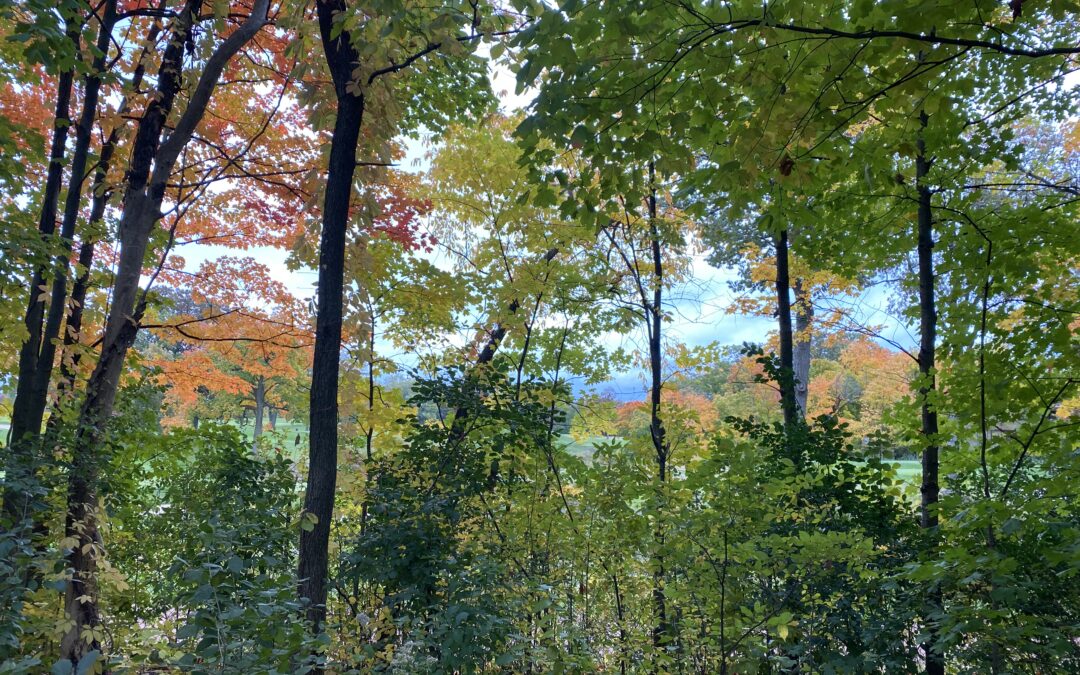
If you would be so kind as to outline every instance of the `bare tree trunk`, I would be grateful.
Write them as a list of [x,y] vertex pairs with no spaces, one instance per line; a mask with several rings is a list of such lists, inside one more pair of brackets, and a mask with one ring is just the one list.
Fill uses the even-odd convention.
[[53,372],[57,343],[66,308],[68,268],[81,204],[94,123],[97,116],[99,95],[107,62],[108,51],[116,18],[116,0],[110,0],[103,6],[96,46],[96,52],[89,72],[84,79],[83,94],[83,108],[76,130],[76,142],[72,153],[70,174],[60,235],[65,247],[56,257],[51,295],[38,361],[34,376],[33,399],[28,407],[31,425],[40,430],[47,404],[48,391]]
[[775,237],[776,259],[776,285],[777,313],[779,328],[780,362],[781,373],[778,384],[781,394],[781,405],[785,428],[791,430],[799,419],[794,377],[793,336],[791,317],[789,262],[788,243],[788,233],[785,228]]
[[[29,503],[25,493],[19,490],[17,476],[33,476],[35,439],[41,431],[40,416],[36,427],[33,422],[33,409],[35,377],[40,351],[43,319],[45,311],[44,290],[46,264],[36,264],[31,275],[28,302],[24,320],[27,336],[20,349],[16,389],[11,418],[9,450],[5,466],[6,483],[3,502],[4,513],[15,523],[22,520],[27,514]],[[53,133],[38,225],[43,243],[48,244],[56,228],[58,206],[63,174],[63,162],[70,125],[70,103],[74,79],[74,67],[61,73],[58,80]],[[80,40],[79,28],[73,20],[67,23],[67,35],[78,52]]]
[[809,290],[805,288],[802,278],[796,278],[794,286],[795,331],[793,353],[793,373],[795,380],[795,397],[797,405],[797,413],[804,418],[807,414],[808,388],[810,378],[811,358],[811,348],[813,317],[814,310]]
[[661,413],[663,348],[662,337],[663,297],[663,276],[662,251],[657,221],[657,211],[654,167],[650,163],[649,176],[652,189],[648,204],[650,248],[653,266],[651,283],[652,287],[652,299],[647,304],[650,375],[650,434],[656,457],[658,474],[656,525],[654,531],[654,546],[653,596],[655,619],[653,634],[653,646],[658,655],[671,641],[671,627],[669,623],[665,585],[666,577],[664,548],[665,544],[665,534],[662,515],[666,508],[665,490],[669,446]]
[[97,485],[107,424],[112,412],[127,351],[134,342],[147,297],[138,298],[142,267],[152,229],[159,219],[167,181],[183,147],[189,142],[209,103],[220,76],[228,62],[266,23],[269,0],[256,0],[248,18],[218,46],[207,60],[185,110],[164,142],[161,137],[183,78],[184,51],[201,10],[201,0],[187,0],[174,21],[171,38],[163,53],[155,95],[151,96],[138,126],[126,179],[124,206],[119,225],[120,253],[99,360],[88,382],[72,450],[65,535],[76,542],[67,555],[72,574],[65,591],[65,610],[73,625],[61,640],[61,657],[75,664],[89,651],[101,650],[97,584],[97,557],[102,554],[97,519]]
[[255,408],[254,417],[254,426],[252,446],[253,452],[258,450],[258,442],[263,430],[263,420],[265,404],[265,396],[266,390],[264,377],[260,375],[257,378],[253,391],[253,395]]
[[338,433],[338,391],[342,322],[343,286],[346,233],[356,160],[356,150],[364,114],[365,98],[351,83],[353,70],[360,63],[348,31],[338,31],[335,38],[334,15],[345,9],[343,0],[316,3],[322,42],[334,84],[337,103],[337,114],[332,136],[323,212],[320,247],[316,331],[310,400],[309,469],[303,509],[316,520],[301,531],[299,549],[300,598],[307,602],[307,618],[317,632],[326,618],[327,581],[329,558],[329,539],[337,477]]
[[[918,236],[917,252],[919,275],[920,330],[919,368],[921,383],[919,390],[921,405],[921,430],[925,444],[922,456],[922,470],[920,516],[920,526],[927,530],[932,540],[936,539],[939,519],[936,509],[939,496],[938,417],[931,400],[936,388],[934,371],[935,361],[937,317],[933,259],[933,233],[932,192],[926,180],[932,161],[927,158],[924,139],[920,136],[917,142],[916,174],[918,198],[917,232]],[[926,660],[925,671],[928,675],[945,675],[944,656],[934,644],[939,634],[930,615],[942,612],[943,600],[940,589],[934,585],[927,589],[926,612],[923,623],[927,639],[923,645]],[[926,126],[929,117],[923,112],[921,116],[922,126]],[[936,544],[930,551],[935,556]]]

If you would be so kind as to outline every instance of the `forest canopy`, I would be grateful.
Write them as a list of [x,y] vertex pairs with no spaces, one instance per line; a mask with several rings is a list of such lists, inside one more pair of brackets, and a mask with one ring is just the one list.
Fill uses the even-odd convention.
[[417,0],[0,0],[0,673],[926,673],[1080,673],[1080,4],[1074,0],[919,1]]

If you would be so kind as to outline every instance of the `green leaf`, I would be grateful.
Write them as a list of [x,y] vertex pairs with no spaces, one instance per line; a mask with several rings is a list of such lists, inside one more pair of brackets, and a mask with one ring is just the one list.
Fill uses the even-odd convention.
[[76,675],[86,675],[91,672],[95,665],[101,657],[100,651],[96,650],[91,650],[84,655],[80,660],[76,669]]
[[61,659],[56,662],[53,665],[50,672],[54,675],[72,675],[74,669],[71,661],[65,659]]

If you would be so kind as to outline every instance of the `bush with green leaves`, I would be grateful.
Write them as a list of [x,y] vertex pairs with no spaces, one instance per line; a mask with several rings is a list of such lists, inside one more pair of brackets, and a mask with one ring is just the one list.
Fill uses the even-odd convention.
[[[892,468],[864,449],[834,417],[824,416],[786,428],[780,423],[730,417],[726,420],[742,438],[715,437],[708,456],[689,473],[686,487],[694,497],[687,500],[679,531],[690,544],[688,574],[701,579],[695,591],[706,611],[713,611],[712,630],[702,640],[717,657],[720,672],[772,669],[833,673],[876,672],[914,672],[916,644],[912,630],[917,606],[902,583],[904,566],[913,559],[917,543],[914,510]],[[775,379],[782,375],[775,357],[759,356],[767,375]]]
[[511,567],[488,523],[492,502],[499,499],[495,483],[522,480],[514,472],[515,454],[534,451],[549,435],[550,409],[541,403],[531,387],[518,391],[497,368],[478,375],[450,369],[414,383],[411,404],[420,409],[433,404],[440,411],[455,411],[446,421],[423,421],[416,415],[403,419],[405,445],[399,452],[377,458],[370,469],[365,520],[340,561],[340,585],[368,588],[375,616],[367,628],[375,637],[366,646],[361,667],[413,673],[478,672],[491,665],[511,662],[510,648],[522,609],[525,579]]
[[111,558],[126,586],[112,598],[118,624],[135,627],[123,634],[124,645],[112,653],[129,655],[131,666],[169,666],[196,673],[302,673],[311,667],[308,656],[317,646],[301,619],[301,606],[296,596],[295,550],[299,509],[292,464],[281,456],[254,456],[248,443],[234,427],[208,425],[195,429],[177,429],[138,450],[145,459],[140,469],[137,490],[117,497],[112,521],[114,545]]

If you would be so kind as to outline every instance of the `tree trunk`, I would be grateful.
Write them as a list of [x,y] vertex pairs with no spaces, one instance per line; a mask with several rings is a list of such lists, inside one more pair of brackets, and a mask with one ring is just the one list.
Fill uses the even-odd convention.
[[802,278],[796,278],[794,286],[795,331],[793,353],[793,373],[795,380],[795,397],[797,405],[797,414],[805,419],[807,414],[808,386],[810,377],[812,328],[814,311],[809,290],[805,288]]
[[273,406],[268,406],[268,413],[269,423],[272,430],[276,431],[277,422],[278,418],[278,409]]
[[53,372],[57,343],[67,304],[67,280],[74,237],[81,204],[93,129],[97,114],[100,90],[107,63],[108,51],[116,18],[116,0],[109,0],[103,8],[96,45],[96,52],[89,72],[84,79],[83,94],[83,107],[76,130],[76,141],[72,155],[70,173],[60,234],[64,248],[58,253],[54,262],[54,275],[45,327],[34,377],[33,398],[28,407],[31,425],[40,430],[48,400],[48,391]]
[[661,412],[662,388],[662,353],[663,277],[662,252],[657,222],[657,211],[654,167],[650,163],[649,172],[650,181],[653,185],[648,204],[650,245],[653,266],[652,275],[652,298],[645,308],[647,312],[650,372],[650,435],[656,456],[658,474],[656,522],[654,533],[654,544],[656,548],[653,555],[653,597],[655,620],[653,631],[653,647],[658,655],[671,641],[665,585],[665,534],[662,516],[666,508],[665,489],[669,448]]
[[[924,139],[920,136],[917,142],[916,174],[918,199],[917,232],[917,248],[919,275],[920,330],[919,368],[921,383],[919,390],[921,405],[921,430],[925,443],[922,458],[922,471],[920,515],[920,525],[929,532],[932,540],[936,538],[938,519],[936,508],[939,496],[938,455],[937,435],[938,431],[937,413],[931,400],[936,388],[934,369],[937,319],[933,259],[933,232],[932,193],[925,179],[932,163],[926,156]],[[927,614],[922,624],[928,639],[924,642],[927,675],[945,675],[944,656],[934,644],[938,634],[930,615],[941,612],[943,601],[940,589],[933,585],[927,589]],[[929,118],[922,112],[921,121],[924,128]],[[931,548],[931,554],[935,556],[936,545]]]
[[612,574],[614,596],[616,607],[616,616],[619,633],[620,675],[626,675],[630,654],[627,628],[622,596],[618,581],[618,575]]
[[[375,379],[374,373],[375,341],[377,322],[376,314],[372,306],[370,329],[368,340],[367,407],[368,411],[368,419],[365,432],[365,442],[366,458],[368,462],[372,461],[373,455],[374,413]],[[367,508],[367,500],[365,496],[364,511],[362,523],[366,522]],[[368,475],[365,470],[365,481]]]
[[65,603],[67,617],[75,623],[61,641],[61,656],[75,664],[89,651],[102,649],[97,635],[87,639],[82,638],[82,630],[100,631],[100,617],[97,604],[97,558],[101,551],[97,520],[97,485],[100,459],[97,454],[104,442],[104,427],[112,411],[124,357],[136,334],[136,324],[121,317],[121,323],[112,320],[114,338],[103,349],[101,358],[87,386],[86,398],[82,407],[74,444],[68,484],[68,510],[65,526],[65,536],[75,541],[68,554],[68,563],[73,573],[66,586]]
[[298,567],[300,598],[307,603],[307,617],[314,631],[319,631],[326,616],[327,580],[329,560],[329,539],[337,474],[338,392],[341,340],[345,244],[360,128],[363,120],[365,99],[351,83],[353,69],[360,63],[347,31],[339,31],[335,38],[334,15],[344,9],[344,2],[317,2],[321,39],[334,83],[337,103],[337,114],[332,137],[322,220],[319,265],[316,329],[310,397],[309,468],[303,511],[316,519],[312,525],[301,530]]
[[266,390],[264,377],[260,375],[257,378],[253,391],[253,395],[255,408],[254,415],[254,426],[252,446],[253,453],[258,450],[258,442],[263,430],[263,420],[265,404],[265,396]]
[[[16,477],[33,475],[35,438],[41,431],[39,417],[37,427],[33,423],[32,406],[41,341],[42,324],[45,309],[43,288],[45,280],[46,264],[36,264],[31,274],[28,302],[24,320],[27,336],[20,349],[15,398],[13,404],[9,434],[9,450],[5,466],[6,477],[3,504],[5,515],[14,523],[26,518],[29,502],[24,491],[19,491]],[[70,125],[70,103],[74,78],[74,68],[61,72],[58,80],[53,133],[38,225],[43,244],[47,245],[56,228],[58,204],[63,174],[63,162]],[[67,23],[67,34],[78,51],[80,41],[78,29],[73,19]]]
[[793,338],[791,315],[788,240],[788,233],[785,228],[775,237],[776,259],[776,285],[777,313],[779,328],[780,362],[781,371],[778,384],[781,395],[781,405],[785,428],[791,430],[799,419],[794,377]]
[[[114,153],[120,138],[121,126],[116,124],[112,129],[101,148],[90,193],[92,197],[91,208],[78,259],[79,274],[76,278],[71,291],[71,307],[63,337],[63,348],[60,361],[57,387],[58,393],[54,413],[60,412],[66,400],[73,392],[81,354],[77,347],[80,341],[86,295],[89,287],[91,270],[95,253],[95,243],[111,193],[106,182]],[[138,91],[145,76],[145,58],[150,48],[144,48],[129,84],[133,91]],[[155,22],[148,31],[146,43],[153,45],[162,28],[161,22]],[[125,97],[118,109],[121,115],[129,112],[129,100]],[[50,424],[56,418],[50,417]]]
[[68,564],[73,573],[66,586],[65,609],[73,627],[61,639],[61,657],[75,664],[90,650],[101,650],[96,577],[98,556],[101,550],[97,519],[97,486],[107,423],[111,416],[126,353],[134,342],[145,306],[145,294],[138,300],[142,266],[154,225],[158,222],[166,184],[181,150],[193,136],[227,63],[266,23],[269,0],[256,0],[246,21],[222,41],[207,60],[185,110],[163,142],[161,137],[183,78],[184,51],[201,10],[201,0],[188,0],[175,18],[171,37],[163,53],[155,90],[138,125],[127,173],[123,209],[119,224],[120,252],[99,360],[88,382],[72,449],[72,461],[68,484],[68,511],[64,535],[75,542],[68,554]]

